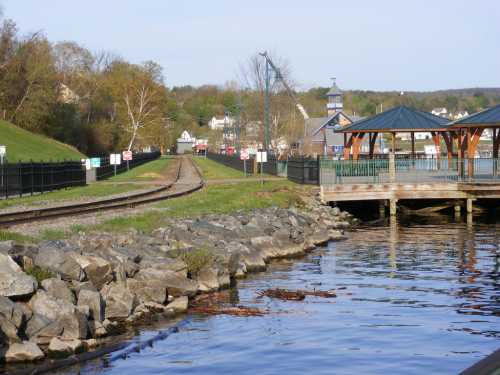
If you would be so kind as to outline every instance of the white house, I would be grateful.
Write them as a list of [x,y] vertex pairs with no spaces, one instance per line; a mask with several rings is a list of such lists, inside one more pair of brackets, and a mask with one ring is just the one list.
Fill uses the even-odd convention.
[[196,142],[196,138],[192,137],[189,133],[188,131],[184,130],[181,135],[177,140],[177,154],[183,154],[186,152],[192,152],[194,146]]
[[209,120],[208,125],[211,130],[223,130],[225,126],[229,127],[233,127],[235,120],[229,116],[217,117],[213,116],[211,120]]
[[[415,140],[427,140],[432,138],[431,133],[429,132],[416,132],[414,133],[415,137]],[[411,139],[411,133],[407,132],[403,132],[405,133],[397,133],[396,136],[397,137],[402,140],[405,141],[410,141]]]
[[455,114],[453,115],[453,119],[456,120],[460,119],[464,117],[469,116],[469,113],[468,112],[464,110],[465,111],[459,111]]
[[439,108],[435,108],[430,112],[434,115],[444,117],[448,117],[449,115],[447,108],[443,107],[437,107]]

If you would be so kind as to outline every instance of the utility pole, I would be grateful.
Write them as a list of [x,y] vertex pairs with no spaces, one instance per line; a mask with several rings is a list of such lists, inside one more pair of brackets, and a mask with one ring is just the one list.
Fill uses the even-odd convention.
[[264,117],[265,115],[264,122],[264,143],[263,148],[266,152],[270,143],[270,104],[270,79],[271,81],[270,72],[270,68],[268,59],[266,58],[265,81],[265,103],[264,101],[265,106]]
[[242,98],[238,97],[237,111],[237,115],[235,131],[236,141],[236,150],[238,155],[240,154],[241,148],[241,143],[240,139],[241,131],[241,109],[242,111],[241,99]]

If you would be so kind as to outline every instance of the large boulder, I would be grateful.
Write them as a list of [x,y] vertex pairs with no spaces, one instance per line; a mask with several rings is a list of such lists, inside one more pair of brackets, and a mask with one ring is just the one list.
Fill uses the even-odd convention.
[[70,280],[83,281],[85,278],[85,274],[83,270],[73,257],[76,253],[72,251],[69,251],[63,247],[59,246],[53,246],[49,243],[41,246],[40,250],[34,260],[35,265],[52,271],[60,275],[65,280]]
[[136,280],[145,281],[154,280],[161,281],[167,289],[169,294],[175,296],[183,296],[181,295],[194,296],[197,292],[198,286],[197,282],[180,275],[175,272],[160,270],[153,268],[146,268],[140,270],[135,277]]
[[57,321],[63,326],[63,332],[62,337],[70,339],[86,339],[88,335],[89,329],[88,321],[85,315],[79,311],[75,311],[74,313],[69,314],[65,314]]
[[130,316],[137,303],[134,294],[128,290],[124,284],[113,283],[103,287],[102,294],[106,304],[105,313],[105,318],[111,320],[123,320]]
[[5,361],[9,363],[13,362],[17,362],[32,361],[39,360],[44,358],[44,354],[36,344],[32,342],[25,342],[21,343],[15,343],[10,345],[5,355]]
[[68,302],[54,297],[46,292],[42,290],[38,290],[36,294],[30,300],[29,304],[34,313],[44,316],[52,321],[56,320],[61,316],[65,314],[70,314],[74,313],[75,309],[74,305]]
[[65,301],[71,304],[75,304],[76,301],[73,293],[67,286],[66,282],[56,278],[50,278],[42,281],[41,284],[42,288],[50,295],[55,298]]
[[139,303],[151,302],[155,302],[160,304],[164,304],[167,300],[168,296],[167,289],[161,280],[151,280],[143,281],[135,279],[127,279],[126,282],[127,287],[137,298]]
[[[34,337],[45,328],[49,326],[53,321],[42,315],[35,313],[34,313],[30,319],[28,321],[26,325],[25,332],[27,337],[30,338]],[[55,336],[59,335],[59,331]]]
[[96,321],[104,321],[104,310],[105,312],[104,301],[101,295],[98,291],[95,291],[83,289],[80,292],[78,296],[78,306],[88,306],[89,310],[89,314],[90,318]]
[[95,256],[86,256],[77,254],[73,254],[73,257],[75,260],[84,271],[87,277],[97,289],[101,289],[104,285],[112,281],[113,281],[113,269],[111,263],[103,258]]
[[73,354],[78,353],[83,351],[83,345],[82,341],[75,339],[63,339],[56,337],[52,338],[48,347],[48,353],[49,357],[58,359],[59,358],[64,358]]
[[10,256],[0,253],[0,296],[16,298],[29,296],[34,293],[38,286],[36,280],[22,271],[18,265]]

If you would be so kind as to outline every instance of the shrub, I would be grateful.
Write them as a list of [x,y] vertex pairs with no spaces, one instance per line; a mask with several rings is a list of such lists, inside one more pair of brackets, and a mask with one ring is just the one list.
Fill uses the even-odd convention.
[[199,248],[188,251],[181,254],[180,258],[186,263],[189,276],[196,276],[203,267],[212,263],[214,258],[213,254],[209,249],[203,248]]
[[25,269],[26,274],[33,276],[37,281],[39,284],[44,280],[50,278],[55,277],[55,274],[49,270],[40,267],[35,265],[36,266],[30,266]]

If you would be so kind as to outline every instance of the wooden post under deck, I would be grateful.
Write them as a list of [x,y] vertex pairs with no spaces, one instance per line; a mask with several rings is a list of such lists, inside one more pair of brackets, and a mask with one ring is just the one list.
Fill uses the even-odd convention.
[[349,160],[351,151],[351,147],[353,142],[353,134],[351,134],[345,145],[344,150],[344,160]]
[[396,180],[395,156],[396,139],[396,135],[395,132],[391,132],[391,141],[392,145],[391,150],[389,157],[389,174],[390,182],[395,182]]
[[441,157],[440,142],[439,138],[439,134],[435,132],[431,132],[436,151],[437,167],[438,170],[441,169],[441,163],[440,161]]
[[412,159],[415,159],[415,133],[413,132],[411,132],[411,153]]

